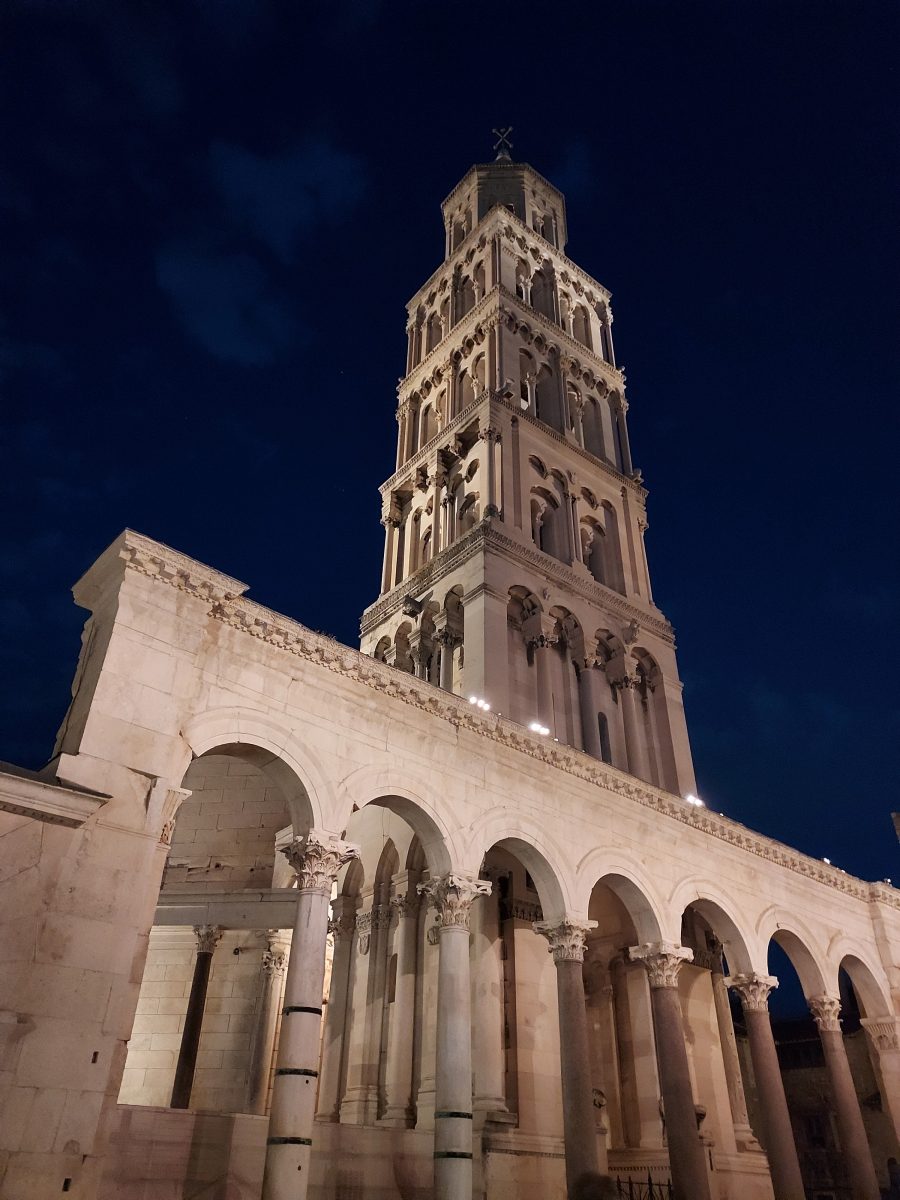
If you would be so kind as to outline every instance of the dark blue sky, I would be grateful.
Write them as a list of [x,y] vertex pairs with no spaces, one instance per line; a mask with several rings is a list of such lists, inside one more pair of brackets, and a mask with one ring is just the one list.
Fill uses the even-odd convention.
[[618,356],[627,369],[633,453],[651,491],[648,545],[656,599],[676,626],[700,791],[710,806],[867,878],[900,874],[892,825],[900,718],[895,602],[897,587],[897,139],[900,8],[894,3],[632,1],[594,5],[343,3],[59,3],[2,4],[2,421],[1,756],[34,767],[45,761],[67,701],[83,617],[68,588],[125,524],[248,581],[256,599],[355,645],[359,614],[377,592],[382,546],[377,487],[394,465],[396,380],[405,365],[404,303],[438,264],[444,246],[439,204],[472,162],[491,157],[492,125],[512,123],[516,150],[567,193],[571,256],[613,290]]

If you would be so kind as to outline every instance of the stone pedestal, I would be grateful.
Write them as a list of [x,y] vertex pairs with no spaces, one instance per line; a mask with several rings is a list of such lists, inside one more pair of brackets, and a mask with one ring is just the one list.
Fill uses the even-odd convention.
[[678,989],[678,973],[683,962],[692,960],[690,949],[666,943],[649,943],[629,949],[631,960],[643,962],[649,977],[660,1081],[672,1178],[676,1200],[711,1200],[706,1151],[700,1137],[684,1035],[683,1020]]
[[754,974],[732,976],[726,982],[738,992],[744,1012],[763,1128],[762,1139],[769,1163],[775,1200],[804,1200],[805,1194],[768,1010],[768,995],[779,984],[776,978]]
[[312,831],[304,838],[295,840],[281,849],[298,877],[297,905],[286,982],[268,1136],[262,1200],[306,1200],[315,1109],[329,902],[332,886],[341,867],[359,854],[358,849],[329,834]]

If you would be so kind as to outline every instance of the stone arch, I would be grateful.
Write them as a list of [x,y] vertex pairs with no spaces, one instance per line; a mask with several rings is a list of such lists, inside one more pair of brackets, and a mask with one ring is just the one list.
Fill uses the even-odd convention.
[[827,992],[826,979],[827,972],[822,965],[826,960],[813,935],[795,916],[786,914],[770,907],[761,917],[757,926],[764,968],[767,972],[766,966],[769,942],[774,940],[785,951],[798,975],[805,996],[809,997],[821,995]]
[[730,972],[734,974],[754,972],[754,967],[750,947],[753,939],[742,929],[740,921],[732,914],[729,902],[719,895],[715,895],[707,882],[690,879],[682,882],[675,890],[669,900],[669,905],[674,912],[683,914],[688,908],[693,908],[710,926],[723,945]]
[[418,838],[430,872],[434,875],[444,874],[455,865],[451,859],[450,840],[445,819],[429,797],[435,781],[416,777],[408,770],[400,772],[388,766],[361,767],[340,782],[338,802],[342,817],[341,829],[345,829],[354,809],[362,809],[368,804],[382,805],[406,821]]
[[489,814],[471,827],[465,853],[467,860],[480,862],[491,848],[498,847],[505,849],[519,859],[536,884],[545,920],[557,924],[574,911],[571,901],[571,891],[565,868],[566,858],[561,848],[551,841],[545,830],[525,817],[502,812]]
[[608,849],[593,850],[576,865],[577,886],[576,899],[579,910],[587,912],[595,886],[600,883],[606,885],[625,906],[636,930],[640,942],[677,941],[680,934],[680,914],[674,919],[650,882],[630,863],[610,861]]
[[[864,1010],[864,1016],[868,1019],[887,1017],[893,1017],[893,1011],[885,989],[883,981],[879,981],[879,975],[854,951],[845,952],[837,965],[837,971],[844,970],[850,979],[857,997]],[[830,994],[837,994],[837,981],[835,978],[834,989]]]
[[221,708],[198,714],[185,725],[181,735],[196,758],[208,753],[230,754],[252,763],[280,788],[286,801],[295,833],[300,834],[313,827],[333,828],[332,815],[335,810],[334,793],[322,765],[312,750],[302,742],[290,725],[267,713],[239,708]]

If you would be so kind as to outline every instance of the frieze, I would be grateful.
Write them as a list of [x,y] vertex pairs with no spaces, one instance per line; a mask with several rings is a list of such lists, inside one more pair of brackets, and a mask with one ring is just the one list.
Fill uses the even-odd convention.
[[[577,779],[601,788],[741,850],[864,902],[876,902],[900,910],[900,891],[883,883],[869,883],[756,832],[727,817],[686,803],[682,798],[649,785],[574,748],[548,741],[506,718],[482,712],[466,700],[376,660],[241,596],[216,599],[208,615],[222,624],[364,686],[556,768]],[[196,594],[193,578],[208,579],[211,570],[182,556],[176,556],[192,567],[185,573],[190,590]],[[158,581],[180,590],[187,588],[185,577],[172,570],[153,575]],[[152,542],[157,557],[166,559],[167,547]],[[130,568],[141,571],[140,565],[128,556]]]

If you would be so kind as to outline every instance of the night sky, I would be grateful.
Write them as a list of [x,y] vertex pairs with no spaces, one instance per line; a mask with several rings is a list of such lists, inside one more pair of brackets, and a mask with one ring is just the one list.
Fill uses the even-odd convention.
[[492,159],[492,125],[513,124],[514,157],[529,161],[567,194],[571,257],[612,290],[618,359],[627,369],[633,455],[651,491],[648,548],[656,600],[675,625],[700,792],[709,806],[871,880],[900,873],[892,825],[900,728],[895,480],[898,448],[898,63],[900,8],[896,3],[627,2],[591,5],[217,2],[84,4],[59,2],[2,5],[2,472],[0,757],[34,768],[46,761],[67,702],[84,614],[72,604],[69,587],[126,524],[251,584],[251,597],[355,646],[361,610],[377,596],[382,550],[378,486],[394,469],[396,382],[405,364],[404,304],[442,259],[441,201],[473,162]]

